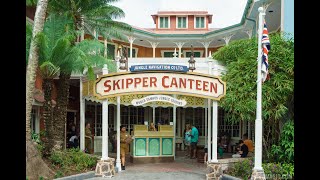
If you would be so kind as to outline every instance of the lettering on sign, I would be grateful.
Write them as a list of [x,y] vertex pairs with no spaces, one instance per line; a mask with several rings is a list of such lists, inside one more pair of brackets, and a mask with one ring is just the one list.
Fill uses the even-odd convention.
[[122,95],[135,94],[177,94],[208,98],[216,100],[220,100],[225,95],[226,91],[226,83],[217,77],[204,74],[194,73],[183,73],[161,72],[144,72],[142,73],[118,73],[106,75],[102,76],[96,80],[94,88],[94,93],[97,98],[100,99]]
[[150,102],[159,101],[166,102],[179,106],[184,106],[188,103],[184,100],[179,100],[170,96],[166,95],[152,95],[139,99],[133,99],[131,102],[131,104],[135,106],[139,106]]

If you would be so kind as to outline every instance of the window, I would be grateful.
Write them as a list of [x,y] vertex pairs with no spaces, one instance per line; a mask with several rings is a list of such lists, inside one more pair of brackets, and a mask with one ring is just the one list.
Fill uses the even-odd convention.
[[[194,57],[201,57],[201,53],[199,52],[194,52]],[[191,56],[191,52],[186,52],[186,57],[190,57]]]
[[187,28],[187,18],[185,17],[177,17],[177,28]]
[[163,57],[168,57],[172,58],[174,53],[175,52],[164,52],[163,55]]
[[220,108],[219,107],[218,114],[218,131],[219,135],[223,132],[227,132],[230,136],[232,138],[240,138],[240,122],[234,122],[234,123],[226,121],[224,118],[224,110]]
[[110,59],[114,60],[115,58],[115,45],[111,44],[107,44],[107,55],[108,59]]
[[35,133],[39,133],[39,124],[38,107],[33,108],[35,107],[32,108],[31,117],[31,122],[30,124],[31,128],[31,132]]
[[169,17],[160,17],[160,28],[169,28]]
[[[132,55],[133,53],[132,57],[135,58],[136,56],[136,48],[133,48],[132,51]],[[122,47],[122,53],[124,56],[125,52],[126,46]],[[128,58],[130,58],[130,47],[128,47],[127,51],[128,49]]]
[[156,125],[159,121],[162,121],[163,124],[168,125],[169,125],[171,121],[172,123],[173,117],[173,109],[172,107],[166,108],[161,107],[157,107],[155,110],[155,121]]
[[195,23],[195,28],[205,28],[205,18],[203,17],[196,17],[196,22],[195,20],[196,25]]

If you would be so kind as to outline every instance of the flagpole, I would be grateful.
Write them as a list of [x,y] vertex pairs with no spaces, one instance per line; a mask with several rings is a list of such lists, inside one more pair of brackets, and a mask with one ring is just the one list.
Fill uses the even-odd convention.
[[259,18],[258,45],[258,50],[257,77],[257,107],[256,111],[255,132],[255,155],[254,170],[263,172],[262,163],[262,136],[263,132],[262,123],[262,74],[261,70],[262,60],[262,44],[261,46],[262,38],[263,20],[265,15],[263,7],[259,7],[258,9],[259,13]]

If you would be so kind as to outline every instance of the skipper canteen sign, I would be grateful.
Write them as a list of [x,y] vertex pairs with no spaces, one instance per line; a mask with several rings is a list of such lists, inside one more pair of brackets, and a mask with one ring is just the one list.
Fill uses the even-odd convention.
[[132,73],[124,72],[126,73],[117,73],[104,75],[100,77],[96,80],[94,88],[94,92],[95,96],[99,99],[103,99],[116,96],[132,94],[177,94],[193,96],[212,99],[219,100],[225,95],[226,91],[226,83],[216,77],[208,75],[195,73],[182,73],[160,72],[154,72]]

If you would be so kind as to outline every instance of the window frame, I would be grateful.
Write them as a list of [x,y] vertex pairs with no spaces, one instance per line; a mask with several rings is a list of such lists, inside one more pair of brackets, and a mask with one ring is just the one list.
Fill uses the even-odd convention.
[[[158,19],[158,28],[161,29],[170,29],[170,16],[159,16]],[[168,27],[161,27],[161,23],[160,19],[162,18],[168,18]]]
[[[176,29],[188,29],[188,16],[176,16]],[[180,18],[186,18],[186,27],[181,27],[183,28],[178,27],[179,19]]]
[[[206,29],[207,28],[206,25],[206,16],[194,16],[194,29]],[[197,20],[196,22],[197,17],[202,18],[204,18],[204,27],[197,28],[196,26]]]

